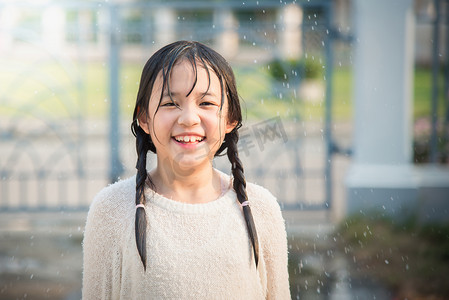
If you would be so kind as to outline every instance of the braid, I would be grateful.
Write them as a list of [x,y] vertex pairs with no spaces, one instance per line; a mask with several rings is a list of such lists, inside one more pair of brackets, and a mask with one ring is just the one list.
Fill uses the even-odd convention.
[[[241,204],[248,200],[246,189],[246,181],[244,175],[243,166],[239,158],[237,149],[238,135],[237,128],[226,135],[227,153],[228,158],[232,165],[232,173],[234,178],[233,183],[233,187],[237,195],[238,200]],[[243,207],[243,211],[248,231],[253,248],[255,261],[257,267],[258,263],[259,251],[258,239],[255,225],[249,204],[241,207]]]
[[[136,205],[141,204],[145,205],[146,201],[144,193],[145,183],[147,178],[146,161],[147,153],[154,145],[149,143],[149,136],[144,131],[136,122],[133,122],[132,128],[136,138],[136,148],[138,157],[136,167],[137,171],[136,180]],[[137,207],[135,221],[135,230],[136,246],[145,270],[146,268],[146,231],[147,223],[145,209],[142,207]]]

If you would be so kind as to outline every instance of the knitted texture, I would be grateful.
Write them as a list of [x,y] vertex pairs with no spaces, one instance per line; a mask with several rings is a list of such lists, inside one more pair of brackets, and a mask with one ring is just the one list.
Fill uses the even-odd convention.
[[278,203],[271,193],[258,185],[247,183],[248,197],[253,213],[260,245],[259,265],[256,269],[251,245],[241,207],[237,200],[235,192],[231,189],[218,199],[204,204],[187,204],[168,199],[146,188],[145,194],[147,201],[145,209],[148,221],[147,234],[147,268],[145,272],[136,247],[134,227],[135,209],[135,177],[108,186],[98,194],[91,205],[87,219],[83,244],[84,255],[83,278],[83,299],[290,299],[287,265],[287,243],[285,226]]

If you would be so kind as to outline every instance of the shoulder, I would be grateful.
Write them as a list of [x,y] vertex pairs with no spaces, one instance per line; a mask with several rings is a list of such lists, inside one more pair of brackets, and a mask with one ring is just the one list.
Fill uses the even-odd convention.
[[116,182],[102,189],[95,197],[89,209],[88,218],[94,216],[103,220],[108,219],[120,219],[124,217],[135,207],[134,201],[135,193],[135,176],[134,176],[127,179]]
[[252,211],[256,214],[261,218],[270,219],[282,219],[281,211],[280,206],[275,196],[267,189],[259,185],[252,183],[248,182],[246,187],[249,202],[251,207]]
[[251,182],[247,182],[247,192],[252,194],[253,195],[260,197],[275,198],[271,192],[267,189],[264,187],[257,184]]
[[269,191],[263,187],[252,183],[247,183],[247,192],[250,205],[256,225],[259,240],[262,246],[264,255],[272,260],[275,255],[286,255],[287,235],[286,236],[285,222],[278,202],[275,196]]
[[267,210],[269,207],[274,208],[279,208],[279,205],[275,196],[267,189],[261,186],[254,183],[248,182],[246,187],[248,198],[250,202],[251,206],[261,207],[265,207]]

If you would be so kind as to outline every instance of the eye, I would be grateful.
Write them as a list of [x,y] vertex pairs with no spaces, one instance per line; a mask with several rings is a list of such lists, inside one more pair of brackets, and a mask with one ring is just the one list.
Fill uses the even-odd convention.
[[168,102],[163,104],[159,105],[162,107],[172,107],[176,106],[176,104],[172,102]]
[[206,101],[204,101],[199,104],[202,106],[216,106],[216,104],[212,102]]

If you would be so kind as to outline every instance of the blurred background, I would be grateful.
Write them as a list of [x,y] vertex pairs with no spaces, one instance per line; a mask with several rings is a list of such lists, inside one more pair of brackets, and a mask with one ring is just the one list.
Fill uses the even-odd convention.
[[[217,50],[229,61],[235,72],[244,112],[244,125],[240,132],[239,149],[247,180],[266,186],[279,200],[286,220],[289,242],[289,267],[292,299],[449,299],[449,247],[449,29],[449,0],[400,0],[208,1],[151,1],[135,0],[75,1],[28,1],[0,0],[0,299],[81,299],[82,237],[87,211],[95,194],[108,184],[135,174],[135,141],[129,129],[143,64],[156,50],[170,42],[181,39],[201,41]],[[224,157],[214,161],[217,168],[229,174],[230,164]],[[154,165],[155,158],[150,154],[150,164]]]

